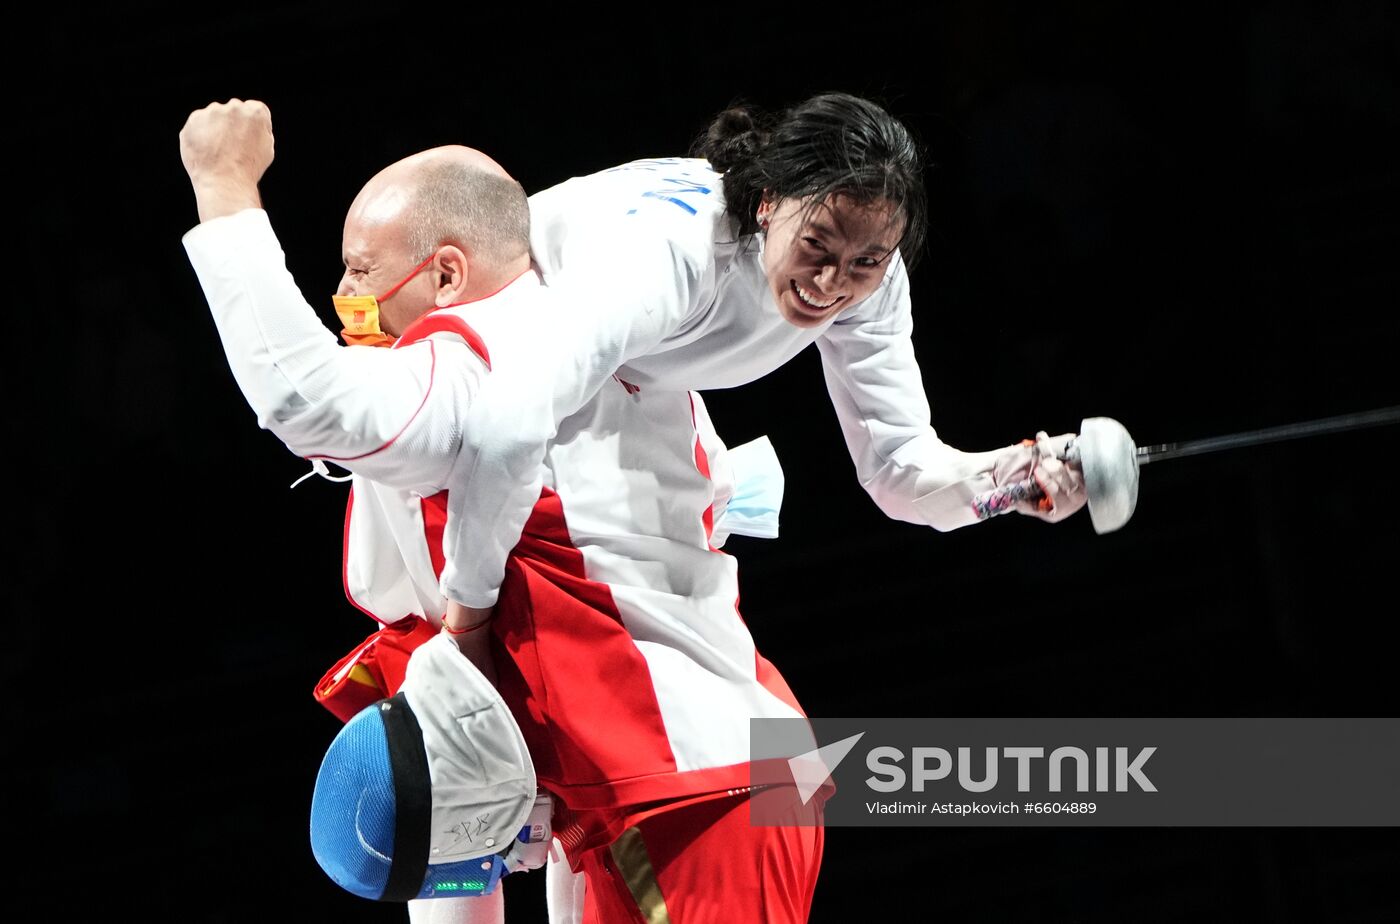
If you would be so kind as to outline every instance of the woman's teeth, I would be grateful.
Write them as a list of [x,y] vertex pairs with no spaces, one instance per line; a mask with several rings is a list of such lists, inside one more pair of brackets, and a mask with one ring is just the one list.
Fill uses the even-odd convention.
[[800,286],[793,282],[792,285],[794,291],[805,305],[816,310],[823,310],[828,309],[834,305],[840,300],[839,296],[824,303],[817,300]]

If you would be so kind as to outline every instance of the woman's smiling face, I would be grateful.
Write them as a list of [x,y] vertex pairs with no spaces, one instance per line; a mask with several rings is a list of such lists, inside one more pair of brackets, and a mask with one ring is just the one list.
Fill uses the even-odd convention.
[[767,231],[763,257],[765,274],[781,314],[790,324],[806,328],[819,326],[869,297],[880,285],[903,232],[904,216],[892,202],[882,199],[863,203],[838,192],[820,203],[807,199],[762,200],[757,212],[758,222]]

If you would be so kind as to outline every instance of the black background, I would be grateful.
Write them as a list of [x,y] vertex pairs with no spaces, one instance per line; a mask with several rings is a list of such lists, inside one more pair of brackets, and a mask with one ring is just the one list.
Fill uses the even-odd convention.
[[[829,11],[697,6],[533,15],[535,10],[296,2],[268,11],[169,8],[155,2],[51,15],[10,39],[23,66],[10,85],[24,136],[10,139],[19,226],[11,234],[11,408],[18,465],[10,527],[11,643],[5,647],[14,818],[31,863],[6,903],[41,895],[60,920],[130,910],[151,920],[403,920],[403,912],[341,894],[315,867],[305,837],[311,781],[338,723],[309,696],[319,674],[372,628],[339,590],[343,488],[318,481],[286,491],[306,467],[257,426],[233,384],[179,237],[197,220],[176,137],[189,110],[235,95],[268,102],[278,149],[262,193],[297,280],[330,325],[344,211],[360,185],[384,164],[426,146],[459,141],[488,150],[531,190],[638,157],[682,153],[712,114],[739,96],[775,108],[830,88],[878,97],[927,146],[934,233],[914,280],[917,348],[940,436],[960,448],[987,449],[1101,414],[1123,420],[1140,444],[1184,440],[1400,403],[1395,367],[1397,268],[1397,14],[1384,3],[1015,4],[966,0],[913,12],[861,3]],[[1137,515],[1120,534],[1096,537],[1085,514],[1056,527],[1014,516],[947,535],[885,519],[858,488],[811,351],[759,383],[706,397],[730,445],[769,433],[789,478],[780,541],[735,540],[748,625],[813,715],[1395,716],[1396,429],[1358,433],[1175,462],[1145,469]],[[830,830],[814,920],[890,917],[1070,921],[1395,919],[1400,903],[1383,885],[1400,865],[1392,829]],[[508,881],[511,920],[543,919],[540,874]]]

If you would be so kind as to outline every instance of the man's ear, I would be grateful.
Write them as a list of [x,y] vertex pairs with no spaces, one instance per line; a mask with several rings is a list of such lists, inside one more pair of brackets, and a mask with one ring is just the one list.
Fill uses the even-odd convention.
[[434,303],[437,308],[468,301],[470,284],[470,261],[465,251],[455,245],[447,244],[439,248],[431,268],[436,284]]

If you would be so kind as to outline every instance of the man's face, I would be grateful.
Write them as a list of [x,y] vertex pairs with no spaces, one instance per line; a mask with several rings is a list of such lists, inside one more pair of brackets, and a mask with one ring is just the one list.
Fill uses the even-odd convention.
[[885,200],[862,204],[838,193],[820,204],[804,198],[765,202],[758,216],[769,221],[762,261],[771,291],[785,320],[798,327],[816,327],[868,298],[881,285],[891,256],[903,230],[904,218],[893,204]]
[[[396,219],[401,210],[393,208],[396,203],[385,203],[382,197],[366,207],[357,202],[351,209],[344,226],[342,253],[345,270],[337,290],[337,295],[376,296],[380,307],[380,325],[385,333],[397,337],[416,319],[434,307],[435,290],[431,268],[427,266],[404,282],[419,264],[409,250],[403,222]],[[396,291],[390,291],[401,283],[405,283]]]

